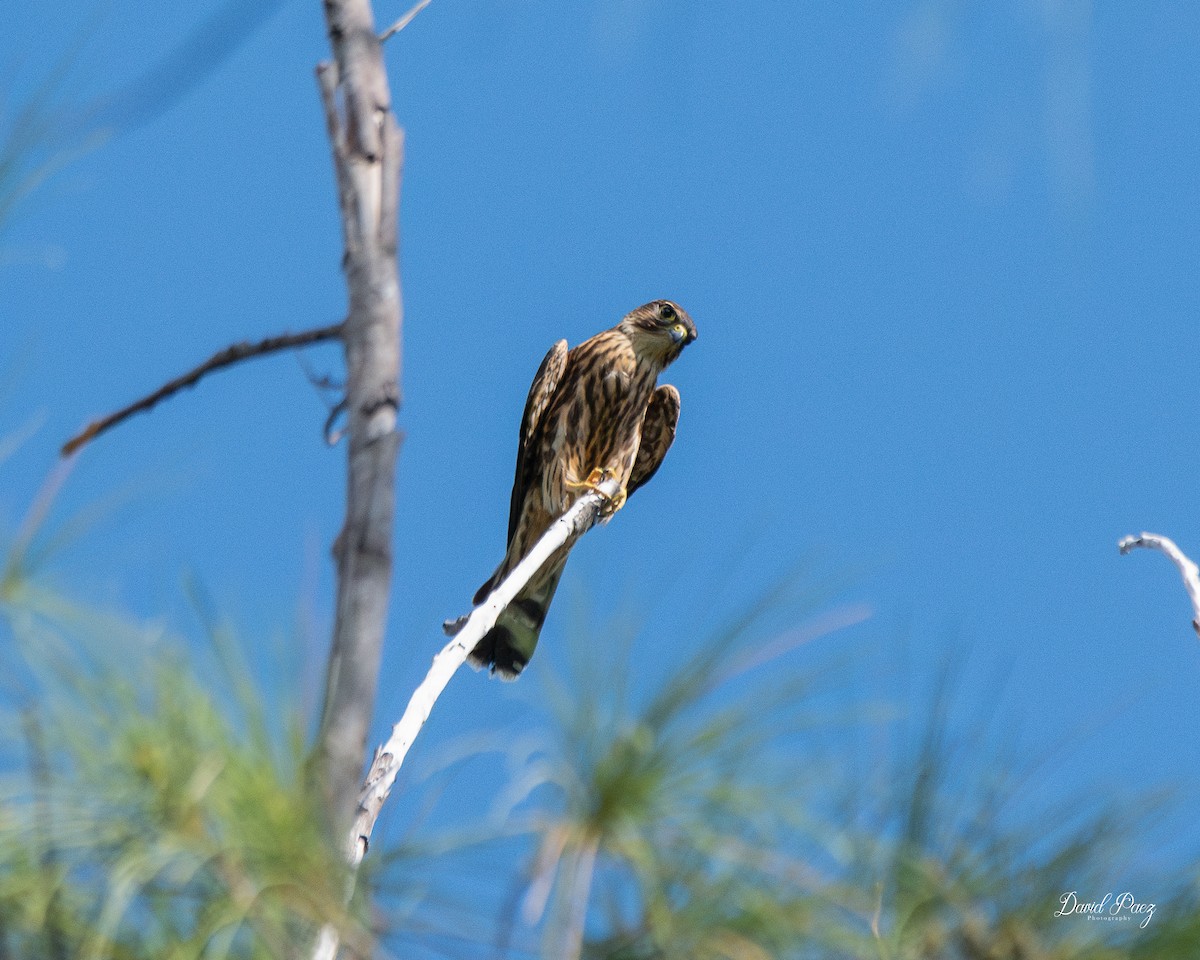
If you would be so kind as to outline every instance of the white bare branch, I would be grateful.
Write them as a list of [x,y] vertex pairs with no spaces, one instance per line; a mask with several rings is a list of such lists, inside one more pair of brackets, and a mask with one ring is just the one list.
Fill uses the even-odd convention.
[[391,26],[380,35],[379,39],[381,43],[385,42],[397,33],[405,28],[432,0],[418,0],[418,2],[404,14],[394,22]]
[[[455,636],[434,658],[427,676],[413,693],[401,719],[396,723],[387,741],[377,749],[360,793],[357,811],[347,842],[346,857],[353,875],[367,851],[371,834],[383,805],[389,795],[405,757],[450,679],[520,591],[557,552],[579,538],[604,517],[604,511],[619,490],[616,480],[609,479],[600,484],[596,492],[587,493],[553,524],[515,568],[467,618]],[[339,942],[337,929],[328,923],[321,929],[312,960],[334,960]]]
[[1193,628],[1200,636],[1200,567],[1181,551],[1174,541],[1166,536],[1144,532],[1136,536],[1127,536],[1118,543],[1120,553],[1124,555],[1137,548],[1156,549],[1165,554],[1175,565],[1180,573],[1192,604],[1194,615],[1192,623]]

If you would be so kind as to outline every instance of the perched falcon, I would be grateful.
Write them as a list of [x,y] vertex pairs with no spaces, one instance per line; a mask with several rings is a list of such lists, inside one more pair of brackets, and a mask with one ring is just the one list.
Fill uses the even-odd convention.
[[[506,557],[474,596],[477,605],[509,574],[549,527],[580,495],[612,477],[622,486],[612,504],[613,512],[656,473],[674,439],[680,407],[679,392],[671,385],[656,386],[657,377],[697,336],[693,321],[681,307],[671,301],[657,300],[633,310],[619,324],[568,351],[565,339],[555,344],[544,358],[531,386],[522,419],[510,511]],[[487,667],[505,679],[516,679],[531,657],[568,555],[565,549],[550,560],[501,615],[495,627],[484,636],[469,657],[475,667]],[[451,631],[462,622],[446,626]]]

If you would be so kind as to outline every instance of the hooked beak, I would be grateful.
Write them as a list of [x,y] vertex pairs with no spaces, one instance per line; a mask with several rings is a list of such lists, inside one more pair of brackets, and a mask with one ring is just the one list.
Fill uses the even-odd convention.
[[678,323],[671,327],[669,332],[673,343],[677,345],[681,344],[686,345],[696,339],[696,333],[693,327],[691,330],[682,323]]

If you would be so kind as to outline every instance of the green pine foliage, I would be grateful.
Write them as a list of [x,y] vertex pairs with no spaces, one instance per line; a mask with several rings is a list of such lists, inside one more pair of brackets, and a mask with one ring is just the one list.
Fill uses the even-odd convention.
[[[672,643],[672,649],[697,648],[635,707],[624,692],[642,687],[637,658],[610,637],[583,637],[572,645],[579,658],[569,678],[548,677],[545,687],[554,711],[546,749],[529,762],[551,789],[532,794],[536,849],[525,869],[523,920],[543,920],[542,957],[606,960],[1115,960],[1200,956],[1199,885],[1191,878],[1147,878],[1146,886],[1168,894],[1149,926],[1054,916],[1065,890],[1104,891],[1118,881],[1134,851],[1151,849],[1155,814],[1169,804],[1168,796],[1073,798],[1044,808],[1028,801],[1046,771],[1008,755],[1003,735],[981,724],[952,736],[953,684],[943,681],[930,701],[903,712],[858,704],[846,712],[829,711],[830,694],[860,662],[821,672],[806,668],[787,644],[763,639],[757,621],[781,601],[774,592],[732,627],[702,642]],[[845,754],[854,734],[865,744],[857,762]]]
[[291,957],[321,921],[332,920],[345,928],[351,943],[363,933],[343,909],[344,871],[305,773],[305,725],[298,710],[256,689],[230,635],[213,628],[207,671],[178,639],[73,602],[52,585],[46,566],[62,537],[45,529],[56,483],[52,481],[4,553],[0,580],[0,759],[0,957],[141,958]]
[[[266,714],[268,700],[246,686],[206,682],[175,640],[129,629],[114,634],[111,617],[99,634],[87,636],[88,614],[43,591],[9,580],[4,593],[5,653],[20,684],[11,684],[2,723],[6,751],[0,847],[0,956],[106,958],[286,957],[309,939],[317,924],[329,918],[352,930],[341,904],[345,874],[305,775],[303,728],[296,714],[287,718],[282,737]],[[64,628],[64,614],[81,626]]]
[[[344,909],[345,870],[306,772],[308,723],[279,683],[268,693],[254,683],[239,641],[197,602],[208,643],[191,642],[76,603],[52,580],[50,564],[82,523],[48,529],[55,478],[0,554],[0,957],[105,960],[304,957],[321,922],[335,922],[358,956],[541,957],[553,960],[1175,960],[1200,955],[1200,884],[1186,874],[1169,884],[1147,928],[1052,916],[1064,890],[1104,890],[1143,845],[1166,798],[1099,798],[1040,810],[1026,802],[1039,772],[1005,755],[1002,738],[986,725],[962,731],[949,682],[907,711],[846,699],[853,671],[880,668],[875,657],[834,665],[800,646],[814,631],[769,632],[768,622],[828,607],[814,601],[804,610],[773,589],[726,629],[670,642],[681,654],[659,681],[644,675],[641,645],[662,640],[579,624],[572,631],[570,667],[556,674],[551,656],[521,683],[541,711],[540,733],[521,739],[495,789],[504,819],[445,824],[438,804],[421,808],[421,827],[384,829],[367,859],[357,902]],[[412,816],[404,780],[384,816]],[[451,792],[460,774],[456,764],[438,789]],[[405,846],[387,849],[386,838],[402,832]],[[413,758],[437,749],[419,740]],[[475,858],[466,869],[457,858],[467,848]]]

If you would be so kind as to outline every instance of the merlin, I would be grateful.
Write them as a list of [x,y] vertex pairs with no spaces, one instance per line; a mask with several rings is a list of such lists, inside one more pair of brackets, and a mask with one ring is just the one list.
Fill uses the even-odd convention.
[[[579,497],[608,480],[617,480],[620,489],[609,505],[610,515],[621,508],[629,497],[655,475],[674,439],[680,408],[680,395],[673,385],[656,386],[657,377],[697,336],[695,325],[684,309],[669,300],[655,300],[632,311],[616,325],[569,350],[564,339],[555,344],[545,356],[532,382],[522,418],[510,508],[506,557],[474,596],[478,606],[515,567],[558,517],[565,513]],[[487,667],[504,679],[515,679],[530,660],[566,561],[568,547],[553,555],[500,616],[495,626],[478,642],[469,659],[476,668]],[[452,633],[463,621],[446,625]]]

